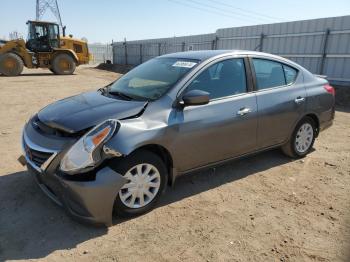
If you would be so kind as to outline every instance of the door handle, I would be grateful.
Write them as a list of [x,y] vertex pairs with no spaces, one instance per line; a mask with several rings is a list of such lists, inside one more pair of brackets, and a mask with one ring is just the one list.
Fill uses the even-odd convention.
[[298,97],[294,100],[296,104],[300,104],[304,102],[305,100],[305,98],[303,97]]
[[237,113],[238,114],[236,115],[243,116],[251,112],[251,109],[249,108],[241,108]]

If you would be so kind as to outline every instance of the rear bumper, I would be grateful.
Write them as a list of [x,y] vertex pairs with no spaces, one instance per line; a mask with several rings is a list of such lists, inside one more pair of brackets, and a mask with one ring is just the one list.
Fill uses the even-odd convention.
[[75,181],[67,180],[55,174],[50,174],[43,172],[41,172],[30,163],[27,162],[27,167],[30,174],[32,174],[42,191],[56,203],[64,208],[68,214],[79,221],[91,224],[111,226],[112,224],[112,217],[114,202],[117,195],[122,186],[126,183],[126,179],[119,174],[107,167],[102,169],[96,173],[96,179],[93,181]]

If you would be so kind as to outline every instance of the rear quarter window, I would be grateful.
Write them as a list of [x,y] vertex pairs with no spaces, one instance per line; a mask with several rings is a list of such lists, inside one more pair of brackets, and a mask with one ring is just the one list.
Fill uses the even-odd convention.
[[289,66],[285,65],[283,65],[284,73],[285,73],[286,83],[288,85],[294,83],[296,79],[298,71],[295,69]]

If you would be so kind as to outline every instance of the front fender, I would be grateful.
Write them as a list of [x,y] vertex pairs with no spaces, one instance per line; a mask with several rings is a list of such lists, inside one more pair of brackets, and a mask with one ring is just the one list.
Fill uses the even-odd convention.
[[119,128],[116,134],[106,143],[106,147],[118,152],[122,155],[128,155],[138,148],[147,145],[154,144],[162,146],[167,149],[162,140],[165,136],[166,130],[166,125],[161,122],[151,122],[148,126],[141,118],[124,121],[119,121]]

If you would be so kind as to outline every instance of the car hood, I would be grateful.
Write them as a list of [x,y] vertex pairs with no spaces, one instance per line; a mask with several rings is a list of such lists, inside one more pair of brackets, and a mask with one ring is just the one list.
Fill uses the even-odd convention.
[[49,127],[55,128],[72,134],[96,125],[107,119],[120,119],[132,117],[140,114],[148,102],[142,101],[126,101],[104,96],[98,91],[94,92],[88,92],[61,100],[51,104],[39,111],[38,116],[39,120]]

